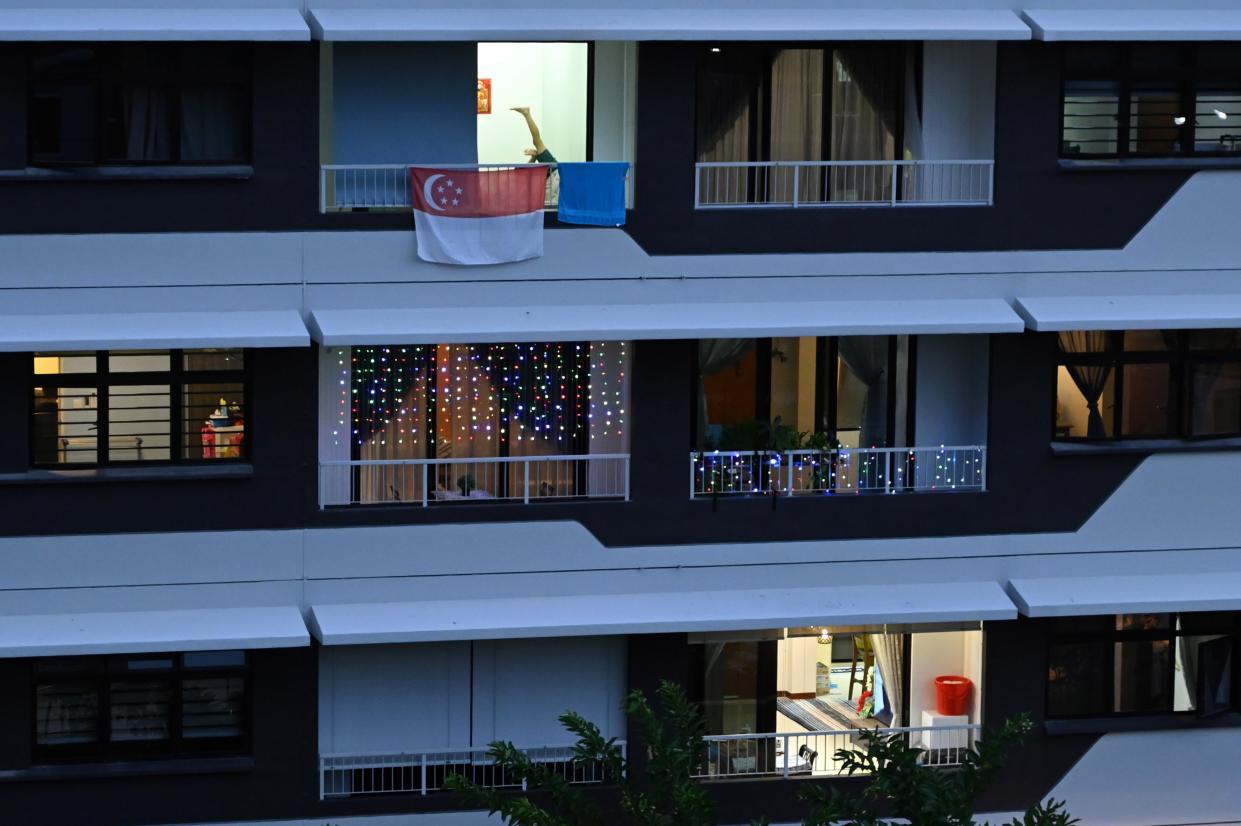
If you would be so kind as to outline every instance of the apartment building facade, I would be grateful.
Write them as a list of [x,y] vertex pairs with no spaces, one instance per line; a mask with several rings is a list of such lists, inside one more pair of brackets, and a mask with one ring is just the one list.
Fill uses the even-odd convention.
[[[487,822],[442,785],[451,773],[510,788],[485,751],[501,738],[606,799],[597,767],[573,763],[558,714],[574,709],[629,744],[622,697],[674,679],[702,706],[710,737],[701,776],[728,822],[799,819],[803,784],[848,785],[833,754],[873,726],[904,734],[947,772],[984,730],[1025,712],[1036,724],[1023,750],[979,805],[1008,813],[1055,794],[1088,823],[1132,811],[1135,823],[1220,822],[1241,812],[1226,766],[1239,753],[1236,638],[1241,632],[1241,293],[1236,218],[1241,201],[1241,8],[1226,3],[888,2],[883,8],[658,2],[631,9],[583,0],[533,9],[502,3],[150,1],[145,7],[66,0],[41,9],[0,2],[0,385],[0,806],[14,824],[171,824]],[[542,142],[552,154],[540,257],[488,266],[437,265],[418,258],[410,168],[489,175],[523,165]],[[628,163],[623,225],[585,227],[560,220],[554,164]],[[969,685],[945,706],[936,692]]]

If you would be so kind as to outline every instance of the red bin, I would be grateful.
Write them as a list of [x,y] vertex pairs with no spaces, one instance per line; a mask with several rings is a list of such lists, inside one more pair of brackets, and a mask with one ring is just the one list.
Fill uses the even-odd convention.
[[973,687],[970,679],[961,676],[946,675],[936,677],[934,681],[937,703],[937,711],[943,715],[965,715],[969,713]]

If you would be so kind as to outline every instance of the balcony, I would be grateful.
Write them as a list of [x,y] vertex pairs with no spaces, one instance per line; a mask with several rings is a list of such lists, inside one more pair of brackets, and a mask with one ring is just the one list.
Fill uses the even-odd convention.
[[695,188],[694,205],[696,209],[856,207],[861,206],[992,206],[994,160],[919,160],[914,161],[802,161],[700,162],[695,165]]
[[491,458],[399,459],[321,461],[319,477],[319,508],[344,505],[409,504],[424,507],[454,503],[506,502],[528,504],[532,502],[577,499],[629,499],[629,453],[610,454],[531,456]]
[[[706,780],[784,777],[822,777],[840,774],[842,765],[836,758],[836,751],[862,749],[861,729],[831,731],[721,735],[706,737],[708,761],[694,776]],[[959,767],[980,735],[980,725],[882,728],[881,734],[905,736],[912,747],[922,748],[921,761],[924,765],[939,767]]]
[[[524,783],[496,764],[487,747],[418,752],[320,755],[320,799],[387,794],[427,794],[445,790],[445,780],[451,775],[461,775],[476,785],[496,789],[525,789]],[[603,772],[601,764],[575,762],[572,747],[539,746],[521,749],[530,758],[571,784],[597,784],[603,782]],[[626,744],[620,740],[619,745],[623,755]]]
[[986,490],[986,447],[979,445],[957,446],[771,451],[728,451],[692,452],[689,457],[690,499],[729,495],[772,495],[789,496],[918,493]]
[[[320,212],[325,214],[358,211],[404,211],[413,209],[410,169],[416,166],[433,166],[444,169],[459,169],[482,172],[514,169],[515,164],[323,164],[320,173]],[[544,208],[553,210],[557,207],[558,186],[548,185]],[[556,169],[556,164],[537,164],[549,168],[549,174]]]

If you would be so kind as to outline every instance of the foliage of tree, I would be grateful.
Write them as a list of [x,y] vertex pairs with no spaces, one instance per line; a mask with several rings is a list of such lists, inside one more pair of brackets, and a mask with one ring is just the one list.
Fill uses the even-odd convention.
[[[665,681],[657,689],[655,707],[640,690],[629,693],[624,704],[631,728],[641,743],[646,757],[645,777],[631,777],[626,756],[615,738],[605,738],[597,725],[570,711],[559,717],[561,724],[577,738],[572,750],[575,764],[598,767],[604,783],[617,787],[619,812],[631,826],[713,826],[716,822],[714,803],[692,774],[706,760],[705,725],[700,712],[677,684]],[[548,765],[535,762],[511,743],[497,741],[489,745],[489,755],[508,776],[544,793],[539,804],[528,797],[479,786],[459,775],[449,777],[445,785],[514,826],[604,826],[618,823],[616,811],[605,811]]]
[[[993,780],[1010,750],[1022,741],[1033,725],[1025,715],[1007,721],[1000,729],[981,738],[963,754],[960,766],[949,772],[936,768],[925,760],[926,751],[910,744],[904,734],[887,734],[878,729],[861,733],[861,747],[837,750],[836,759],[845,775],[868,774],[870,781],[860,793],[847,794],[810,784],[800,791],[802,799],[810,806],[810,813],[803,821],[804,826],[885,826],[893,818],[906,821],[911,826],[974,826],[977,799]],[[1051,800],[1037,804],[1008,826],[1072,826],[1078,821],[1069,815],[1063,802]]]
[[[598,726],[573,712],[562,714],[559,721],[577,739],[572,751],[574,764],[595,767],[602,782],[618,789],[614,807],[603,808],[549,764],[534,761],[511,743],[498,741],[488,747],[499,772],[539,793],[537,802],[529,796],[477,785],[459,775],[449,776],[445,786],[462,794],[467,801],[498,815],[511,826],[716,826],[716,806],[694,775],[706,763],[705,721],[679,685],[664,681],[657,690],[655,707],[639,690],[627,695],[625,707],[632,731],[646,758],[644,776],[631,777],[627,756],[616,738],[604,738]],[[849,794],[807,783],[800,792],[809,809],[802,826],[889,826],[893,818],[915,826],[975,826],[974,814],[977,798],[988,787],[1010,751],[1032,728],[1027,716],[1007,721],[999,730],[981,738],[963,754],[960,766],[948,771],[927,764],[926,751],[910,744],[905,734],[871,730],[860,734],[860,748],[840,749],[835,756],[845,775],[867,775],[870,781],[860,793]],[[1078,821],[1069,815],[1063,802],[1049,800],[1035,806],[1007,826],[1074,826]]]

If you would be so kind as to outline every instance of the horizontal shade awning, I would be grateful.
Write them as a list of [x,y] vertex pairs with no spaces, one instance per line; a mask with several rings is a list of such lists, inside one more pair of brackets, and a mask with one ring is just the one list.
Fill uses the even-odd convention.
[[297,647],[309,645],[309,635],[299,609],[295,606],[106,612],[0,616],[0,658],[121,653],[137,653]]
[[295,310],[266,311],[67,314],[0,316],[0,352],[111,349],[263,347],[291,347],[310,346],[310,337],[300,314]]
[[477,41],[500,40],[547,41],[576,40],[706,40],[1029,40],[1030,29],[1013,11],[989,9],[780,9],[756,4],[748,8],[682,7],[667,5],[655,8],[512,7],[459,7],[310,9],[310,22],[316,37],[330,41]]
[[1241,294],[1180,294],[1182,295],[1077,296],[1017,298],[1017,308],[1025,318],[1032,331],[1155,329],[1199,329],[1241,327]]
[[880,586],[852,586],[758,590],[606,594],[358,604],[317,604],[312,607],[311,626],[317,638],[326,645],[709,631],[733,631],[830,624],[852,625],[1000,620],[1016,618],[1016,609],[999,584],[992,581]]
[[680,304],[553,305],[493,307],[446,307],[397,309],[313,310],[310,324],[316,340],[327,346],[384,343],[432,344],[611,339],[680,339],[781,336],[982,333],[1021,332],[1025,324],[1005,301],[998,299],[939,300],[879,301],[826,301]]
[[1034,37],[1046,41],[1187,41],[1194,40],[1213,41],[1241,39],[1241,10],[1234,8],[1202,9],[1165,8],[1161,9],[1132,9],[1097,8],[1083,9],[1026,10],[1023,15],[1033,29]]
[[0,41],[308,41],[311,31],[299,11],[292,8],[242,8],[196,9],[79,7],[75,8],[17,8],[0,10]]
[[1055,617],[1118,614],[1241,610],[1241,571],[1182,573],[1122,576],[1013,579],[1010,583],[1010,590],[1022,614],[1031,617]]

